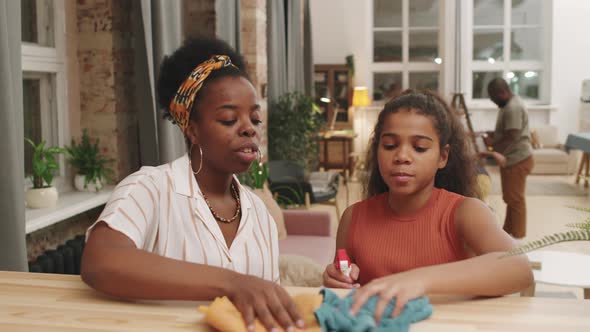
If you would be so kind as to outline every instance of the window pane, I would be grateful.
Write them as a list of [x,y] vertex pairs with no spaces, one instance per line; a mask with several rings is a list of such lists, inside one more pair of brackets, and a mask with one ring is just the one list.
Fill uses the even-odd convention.
[[413,0],[409,2],[409,27],[434,27],[438,26],[439,6],[439,0]]
[[401,62],[402,58],[402,36],[401,32],[392,32],[390,31],[384,32],[374,32],[374,62]]
[[[42,140],[40,101],[40,79],[23,79],[23,96],[24,130],[24,136],[30,139],[37,144]],[[25,142],[24,146],[25,160],[25,175],[29,176],[32,172],[32,158],[33,150],[29,143]]]
[[517,1],[512,1],[512,6],[511,19],[512,25],[531,24],[539,24],[541,21],[541,12],[543,5],[544,1],[536,0],[521,0]]
[[431,62],[438,57],[438,32],[422,31],[415,31],[409,33],[409,61],[424,61]]
[[328,86],[328,73],[323,71],[316,71],[314,74],[314,82],[315,98],[315,102],[321,110],[325,120],[327,120],[327,113],[328,105],[331,101],[332,96],[330,96]]
[[524,98],[536,99],[540,99],[540,93],[541,71],[518,71],[508,72],[506,75],[506,79],[510,86],[513,93],[518,95]]
[[402,27],[402,0],[374,0],[374,16],[374,27]]
[[541,45],[542,41],[542,33],[540,28],[518,28],[516,29],[512,29],[511,34],[511,60],[542,60],[542,49]]
[[481,71],[482,72],[473,72],[472,81],[472,99],[479,99],[488,98],[489,96],[487,92],[487,86],[491,80],[498,77],[502,77],[502,71],[485,72]]
[[473,60],[485,60],[491,63],[496,63],[494,62],[503,60],[503,31],[495,29],[478,29],[474,30],[473,43]]
[[53,0],[21,0],[21,27],[22,41],[51,47],[54,46],[53,11]]
[[380,100],[388,100],[395,97],[401,93],[402,89],[402,74],[399,72],[393,72],[389,73],[374,73],[373,78],[373,100],[377,101]]
[[349,105],[349,97],[351,90],[349,84],[349,80],[348,71],[341,71],[335,70],[333,79],[334,85],[334,94],[333,99],[334,107],[339,110],[336,121],[341,121],[348,122],[348,114],[347,110]]
[[439,72],[415,72],[409,74],[409,88],[413,89],[438,91],[438,84]]
[[474,10],[474,18],[473,23],[475,26],[488,25],[504,25],[504,0],[474,0],[473,6]]

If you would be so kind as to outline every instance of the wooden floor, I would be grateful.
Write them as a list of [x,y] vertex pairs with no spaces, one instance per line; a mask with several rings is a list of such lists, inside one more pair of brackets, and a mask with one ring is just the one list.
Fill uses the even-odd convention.
[[[571,206],[590,207],[590,196],[527,196],[527,236],[524,241],[538,239],[545,235],[570,230],[565,225],[569,223],[584,222],[590,215],[567,207]],[[570,297],[574,296],[583,300],[583,289],[542,285],[537,285],[537,296],[560,297]],[[345,191],[341,190],[338,196],[339,211],[344,211],[345,207],[354,203],[361,199],[361,183],[357,182],[348,183],[349,199],[347,205]],[[590,242],[569,242],[548,247],[552,250],[558,250],[576,252],[590,255]],[[498,223],[503,223],[505,212],[505,205],[500,195],[490,195],[487,202],[493,209],[497,217]],[[529,177],[539,177],[539,180],[545,180],[555,182],[560,181],[574,185],[574,176],[548,176],[532,175]],[[333,218],[333,234],[336,234],[338,220],[333,206],[325,205],[313,205],[312,209],[331,211]],[[493,181],[500,181],[498,168],[492,166],[487,168]],[[584,188],[580,183],[579,188]]]

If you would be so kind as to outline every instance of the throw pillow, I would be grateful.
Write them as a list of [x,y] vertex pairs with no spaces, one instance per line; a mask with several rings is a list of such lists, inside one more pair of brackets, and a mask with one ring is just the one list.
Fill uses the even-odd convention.
[[538,149],[542,148],[542,144],[540,142],[539,136],[537,131],[535,130],[531,130],[530,134],[531,136],[531,144],[533,148],[534,149]]
[[280,207],[273,197],[271,192],[265,184],[264,189],[254,189],[252,190],[264,203],[270,214],[273,218],[275,222],[277,227],[278,235],[279,240],[285,239],[287,236],[283,213]]
[[322,275],[325,267],[321,266],[310,258],[302,256],[285,254],[279,256],[279,268],[281,283],[282,286],[320,287],[323,283],[323,279]]

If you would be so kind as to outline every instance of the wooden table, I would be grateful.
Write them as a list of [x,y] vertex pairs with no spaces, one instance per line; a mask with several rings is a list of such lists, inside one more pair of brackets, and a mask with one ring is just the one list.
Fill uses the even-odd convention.
[[[87,331],[212,331],[201,322],[202,315],[195,310],[199,302],[181,302],[177,301],[155,302],[144,302],[118,301],[99,294],[82,283],[79,276],[9,272],[0,272],[0,331],[35,331],[62,332]],[[479,331],[518,332],[559,331],[590,331],[590,301],[565,299],[508,297],[485,299],[472,299],[444,297],[433,297],[434,311],[432,318],[412,326],[411,332],[448,331],[456,332]],[[304,292],[318,292],[316,288],[291,288],[286,289],[292,294]]]

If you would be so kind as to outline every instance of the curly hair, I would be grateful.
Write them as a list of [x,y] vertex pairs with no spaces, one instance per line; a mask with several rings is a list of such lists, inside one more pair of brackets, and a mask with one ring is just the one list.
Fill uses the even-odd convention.
[[[193,107],[197,107],[200,98],[204,93],[209,83],[222,77],[244,77],[249,79],[246,70],[246,66],[243,57],[224,41],[205,37],[188,38],[180,48],[176,50],[173,54],[164,57],[160,66],[157,84],[157,98],[159,106],[163,109],[163,117],[174,122],[169,111],[169,106],[179,87],[182,83],[195,68],[199,64],[207,60],[214,55],[225,55],[229,56],[232,62],[237,68],[230,66],[212,72],[207,79],[200,90],[195,97]],[[196,112],[192,112],[191,117],[196,116]]]
[[389,191],[387,185],[383,179],[379,170],[378,159],[378,150],[384,123],[388,116],[397,112],[402,109],[411,109],[433,120],[434,127],[439,137],[441,150],[447,143],[450,147],[447,165],[442,169],[438,170],[435,176],[435,187],[443,189],[469,197],[477,197],[476,184],[476,159],[473,145],[466,132],[463,125],[443,99],[435,93],[430,91],[424,91],[406,90],[398,97],[388,102],[378,116],[378,121],[375,127],[367,156],[367,168],[369,172],[368,176],[365,180],[365,195],[371,197]]

